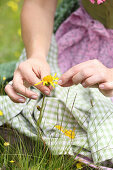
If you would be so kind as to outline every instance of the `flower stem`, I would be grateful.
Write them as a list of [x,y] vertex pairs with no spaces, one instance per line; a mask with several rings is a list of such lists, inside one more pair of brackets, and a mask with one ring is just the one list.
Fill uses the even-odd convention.
[[42,120],[43,114],[44,105],[45,95],[43,95],[43,99],[42,104],[40,111],[39,117],[37,121],[38,132],[38,136],[40,133],[40,125]]

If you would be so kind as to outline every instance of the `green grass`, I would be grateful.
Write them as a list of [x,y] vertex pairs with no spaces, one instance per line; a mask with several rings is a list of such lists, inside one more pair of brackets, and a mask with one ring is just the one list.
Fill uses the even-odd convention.
[[[38,140],[36,141],[32,139],[28,139],[28,138],[21,135],[19,136],[18,132],[9,128],[7,129],[8,137],[8,141],[10,141],[10,145],[8,146],[4,146],[4,142],[5,142],[1,137],[0,140],[0,167],[5,169],[8,170],[10,169],[15,170],[58,170],[75,170],[77,161],[74,160],[74,157],[70,156],[62,155],[52,155],[52,154],[49,149],[42,140]],[[85,170],[90,169],[92,169],[85,166],[83,164],[83,167],[85,167]],[[13,139],[14,135],[16,137],[17,141],[13,141]],[[11,160],[15,161],[13,162],[15,163],[10,163]],[[13,142],[13,144],[11,146],[12,140]]]

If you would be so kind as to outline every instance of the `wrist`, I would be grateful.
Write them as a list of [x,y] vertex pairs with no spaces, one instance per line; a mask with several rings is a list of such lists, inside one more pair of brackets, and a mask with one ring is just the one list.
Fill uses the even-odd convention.
[[35,52],[31,54],[27,54],[27,58],[30,59],[28,58],[41,59],[46,60],[46,55],[42,53],[36,52]]
[[49,50],[45,50],[41,48],[43,47],[38,47],[37,45],[34,47],[26,48],[26,52],[28,60],[30,58],[40,58],[46,60],[46,57],[48,52],[47,51]]

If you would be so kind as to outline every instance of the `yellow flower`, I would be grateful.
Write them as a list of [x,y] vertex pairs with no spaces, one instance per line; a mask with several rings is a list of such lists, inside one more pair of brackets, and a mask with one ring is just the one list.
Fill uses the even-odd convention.
[[57,75],[55,74],[54,76],[48,75],[43,78],[42,81],[38,82],[40,83],[35,84],[35,86],[41,83],[43,83],[43,87],[45,84],[46,86],[53,85],[51,86],[55,87],[54,84],[58,84],[58,82],[57,82],[59,78],[55,76]]
[[76,138],[75,137],[75,128],[72,130],[68,130],[59,125],[55,125],[55,129],[56,128],[62,132],[63,132],[65,136],[67,136],[72,139]]
[[82,169],[83,167],[82,166],[82,162],[81,164],[80,162],[76,164],[77,169]]
[[4,82],[6,79],[6,77],[3,77]]
[[8,162],[13,163],[16,162],[12,160]]
[[5,147],[6,145],[6,147],[10,145],[9,142],[5,142],[4,145]]
[[3,113],[0,109],[0,116],[3,116]]
[[18,4],[16,2],[12,1],[8,1],[7,6],[11,8],[14,12],[18,11]]
[[19,27],[18,32],[18,34],[21,38],[21,29]]

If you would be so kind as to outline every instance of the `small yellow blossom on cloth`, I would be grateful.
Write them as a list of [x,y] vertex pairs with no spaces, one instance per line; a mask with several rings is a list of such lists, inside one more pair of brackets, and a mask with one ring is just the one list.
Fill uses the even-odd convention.
[[40,83],[35,84],[35,86],[41,83],[43,83],[43,87],[45,85],[46,86],[53,85],[51,86],[55,87],[54,84],[58,84],[58,79],[60,78],[56,77],[56,72],[54,76],[48,75],[43,78],[42,81],[38,82]]
[[80,162],[76,164],[77,169],[82,169],[83,167],[82,166],[82,162],[81,164]]
[[3,116],[3,113],[0,109],[0,116]]
[[72,130],[68,130],[59,125],[55,125],[55,129],[56,128],[62,132],[63,132],[65,136],[67,136],[72,139],[76,138],[75,137],[75,128]]
[[5,147],[6,145],[6,147],[10,145],[9,142],[5,142],[4,145]]
[[3,77],[3,81],[7,80],[6,79],[6,77]]
[[12,160],[8,162],[13,163],[16,162]]

